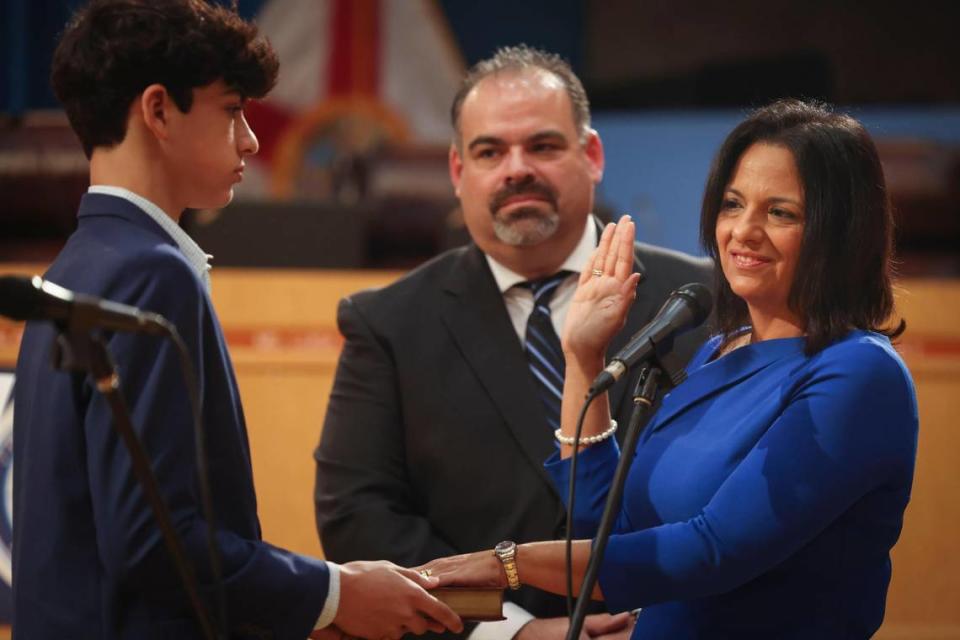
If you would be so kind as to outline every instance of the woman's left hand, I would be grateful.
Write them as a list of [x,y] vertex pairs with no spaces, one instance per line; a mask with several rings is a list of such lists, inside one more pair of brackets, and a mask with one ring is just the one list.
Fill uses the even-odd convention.
[[612,338],[623,328],[629,308],[636,296],[636,289],[640,275],[633,272],[635,226],[628,216],[623,216],[615,225],[609,224],[604,230],[597,248],[580,276],[577,289],[567,315],[561,341],[565,354],[584,362],[601,361]]
[[491,550],[447,557],[434,560],[414,569],[422,573],[427,572],[430,576],[439,578],[439,587],[450,586],[506,588],[508,584],[504,568],[501,562]]

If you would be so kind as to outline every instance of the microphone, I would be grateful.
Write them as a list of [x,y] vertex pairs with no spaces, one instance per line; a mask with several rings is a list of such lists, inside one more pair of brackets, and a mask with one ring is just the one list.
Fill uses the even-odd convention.
[[698,283],[690,283],[680,287],[671,294],[653,319],[633,336],[625,347],[621,349],[606,368],[595,379],[590,389],[591,394],[596,395],[609,388],[627,372],[638,364],[654,357],[663,357],[672,347],[673,339],[678,335],[702,324],[709,315],[713,305],[711,293],[705,285]]
[[106,330],[144,333],[154,335],[169,335],[170,323],[161,315],[142,311],[134,307],[70,291],[38,276],[28,277],[7,275],[0,277],[0,314],[19,321],[40,320],[53,321],[63,326],[79,329],[101,328]]

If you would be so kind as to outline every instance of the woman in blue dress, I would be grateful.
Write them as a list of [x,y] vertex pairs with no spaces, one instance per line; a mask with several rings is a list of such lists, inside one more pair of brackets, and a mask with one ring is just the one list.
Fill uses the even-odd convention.
[[[892,218],[876,147],[859,122],[815,104],[785,99],[754,112],[729,135],[715,158],[706,186],[701,221],[702,243],[718,264],[715,307],[717,333],[688,363],[688,379],[667,395],[634,452],[620,513],[592,594],[614,612],[641,608],[631,637],[643,639],[807,638],[821,640],[870,638],[882,622],[891,569],[889,552],[899,536],[913,478],[918,424],[916,397],[910,374],[889,341],[903,332],[904,322],[892,325]],[[626,217],[604,231],[590,270],[582,273],[562,338],[567,368],[558,452],[545,463],[561,495],[566,495],[572,436],[581,402],[591,381],[603,369],[606,347],[623,322],[637,283],[631,267],[634,226]],[[579,449],[575,513],[574,587],[577,591],[620,451],[610,433],[610,408],[602,396],[588,411],[583,433],[596,441]],[[551,541],[516,546],[516,569],[520,582],[556,593],[566,592],[563,543]],[[426,566],[446,584],[508,585],[502,561],[488,551],[435,561]]]

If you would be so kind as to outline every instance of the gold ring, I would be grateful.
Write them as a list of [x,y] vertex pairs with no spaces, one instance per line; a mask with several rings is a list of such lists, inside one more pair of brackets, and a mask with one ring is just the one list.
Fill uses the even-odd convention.
[[603,270],[599,269],[593,269],[591,274],[595,277],[601,277],[604,275]]
[[423,569],[418,572],[422,577],[427,578],[431,577],[432,573],[432,569]]

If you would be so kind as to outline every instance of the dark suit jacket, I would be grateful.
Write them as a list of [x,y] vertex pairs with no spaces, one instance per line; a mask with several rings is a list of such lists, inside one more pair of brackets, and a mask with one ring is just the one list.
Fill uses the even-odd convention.
[[[491,548],[504,538],[522,542],[562,537],[565,510],[542,465],[556,447],[519,339],[482,252],[474,244],[443,254],[382,290],[361,292],[340,302],[337,321],[346,341],[339,363],[320,444],[317,450],[316,512],[318,528],[327,557],[336,561],[383,558],[408,566],[451,554]],[[644,274],[625,329],[612,346],[614,351],[653,316],[673,289],[690,281],[711,282],[710,262],[651,246],[636,245],[636,268]],[[563,599],[525,588],[513,595],[523,607],[541,617],[564,614]],[[616,418],[625,426],[631,405],[624,380],[609,395]],[[702,330],[679,341],[685,362],[707,335]]]
[[[55,332],[49,323],[28,323],[23,339],[17,369],[14,428],[15,455],[13,572],[15,638],[37,640],[59,638],[137,639],[201,637],[145,497],[132,473],[129,455],[114,432],[108,407],[87,376],[54,371],[49,360]],[[231,637],[304,639],[315,624],[327,593],[329,577],[325,563],[275,548],[261,541],[245,424],[233,370],[215,313],[203,285],[170,237],[134,204],[113,196],[86,194],[81,202],[78,227],[46,275],[50,280],[65,287],[161,313],[176,324],[191,353],[200,382],[210,478],[216,514]],[[199,510],[191,414],[176,354],[168,340],[129,334],[108,335],[131,414],[187,554],[208,594],[210,585],[205,523]]]

